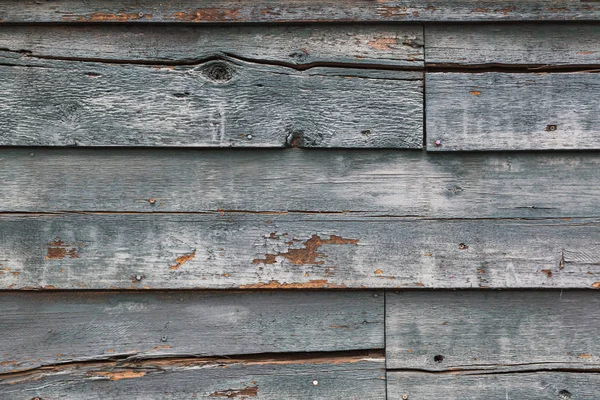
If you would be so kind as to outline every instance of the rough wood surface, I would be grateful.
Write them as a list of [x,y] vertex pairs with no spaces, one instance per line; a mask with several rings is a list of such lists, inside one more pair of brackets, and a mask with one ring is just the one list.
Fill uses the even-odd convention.
[[0,334],[3,338],[0,359],[0,372],[10,372],[63,363],[122,358],[136,359],[165,357],[231,355],[266,353],[330,351],[378,349],[383,347],[383,294],[374,292],[250,292],[246,293],[224,292],[219,293],[201,292],[138,293],[90,292],[28,293],[5,292],[0,294],[2,313],[0,317]]
[[505,20],[509,21],[526,20],[599,20],[600,7],[595,0],[522,0],[518,1],[498,0],[444,0],[433,3],[423,0],[380,0],[376,2],[367,0],[347,0],[343,1],[323,0],[297,0],[282,2],[278,0],[265,0],[249,2],[234,0],[203,1],[180,0],[165,2],[157,2],[153,0],[141,0],[134,2],[127,2],[107,0],[94,1],[64,0],[59,2],[8,0],[0,3],[0,22],[67,22],[140,23],[163,22],[190,23],[254,22],[320,21],[324,22],[341,21],[486,21]]
[[437,292],[386,292],[386,367],[394,369],[413,369],[429,371],[479,369],[488,370],[573,370],[598,369],[600,365],[600,344],[596,339],[596,334],[600,328],[600,298],[595,291],[441,291]]
[[598,216],[599,185],[595,185],[600,173],[600,157],[593,152],[555,153],[428,154],[424,152],[381,150],[268,149],[260,151],[245,149],[213,150],[164,149],[2,149],[0,160],[0,212],[84,211],[195,212],[225,210],[261,212],[294,210],[316,212],[360,211],[399,216],[426,216],[442,218],[525,217],[583,217]]
[[248,62],[235,59],[207,61],[197,65],[161,66],[80,62],[33,58],[12,52],[3,52],[9,65],[0,66],[0,145],[23,146],[108,146],[287,147],[375,147],[422,148],[423,101],[421,72],[369,70],[319,67],[301,72],[289,67]]
[[533,150],[600,149],[600,101],[600,75],[596,73],[492,73],[477,74],[469,73],[431,73],[426,76],[426,105],[427,151],[484,150]]
[[421,400],[442,398],[446,400],[562,400],[593,399],[597,398],[600,385],[600,374],[577,372],[572,373],[539,371],[528,373],[491,374],[427,374],[411,372],[391,372],[387,373],[388,385],[387,399],[394,400],[403,400],[405,395],[409,399]]
[[5,400],[20,400],[24,398],[57,399],[87,400],[94,399],[217,399],[221,398],[258,399],[365,399],[380,400],[385,398],[385,381],[384,358],[379,355],[364,354],[349,356],[324,356],[313,358],[300,357],[284,359],[278,358],[261,358],[241,360],[221,359],[217,360],[179,359],[147,361],[143,362],[70,364],[50,368],[46,367],[29,373],[0,377],[0,396]]
[[307,68],[316,65],[343,64],[369,66],[373,65],[417,68],[423,66],[423,27],[419,25],[404,24],[400,25],[361,25],[355,24],[333,25],[224,25],[202,26],[176,25],[85,25],[5,25],[0,32],[0,48],[32,56],[76,59],[83,60],[100,60],[136,63],[192,63],[224,55],[230,55],[238,58]]
[[277,289],[330,288],[592,288],[600,285],[600,221],[596,219],[496,220],[445,220],[380,217],[371,215],[301,214],[266,215],[239,213],[208,214],[118,214],[8,215],[0,216],[0,289],[111,289],[254,288]]
[[425,30],[427,38],[426,59],[429,66],[530,66],[534,67],[555,66],[587,66],[600,64],[600,25],[591,23],[563,24],[535,24],[522,23],[518,24],[437,24],[426,25]]

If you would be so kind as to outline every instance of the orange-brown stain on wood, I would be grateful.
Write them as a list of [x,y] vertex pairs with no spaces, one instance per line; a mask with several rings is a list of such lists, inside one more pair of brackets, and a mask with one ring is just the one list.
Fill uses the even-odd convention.
[[553,275],[551,270],[547,269],[542,269],[541,272],[545,274],[549,278],[553,277],[551,276]]
[[257,386],[247,386],[242,389],[228,389],[211,393],[208,397],[221,397],[232,398],[239,397],[243,396],[244,398],[251,397],[257,397],[259,389]]
[[184,264],[194,258],[196,253],[194,250],[193,252],[189,253],[187,253],[181,256],[176,258],[176,264],[173,265],[169,267],[169,270],[176,270]]
[[470,11],[473,13],[488,13],[489,11],[489,9],[485,8],[476,8]]
[[278,255],[297,265],[304,265],[309,264],[318,265],[322,265],[325,261],[317,261],[317,258],[322,258],[327,257],[323,254],[316,251],[324,244],[339,245],[344,245],[348,244],[353,245],[358,245],[358,239],[346,239],[340,236],[334,235],[330,235],[330,239],[323,239],[317,235],[312,235],[311,238],[304,242],[304,248],[298,249],[289,249],[285,252],[280,252],[277,254],[265,254],[265,259],[254,259],[252,263],[255,264],[274,264]]
[[242,285],[241,284],[240,289],[312,289],[335,288],[346,288],[345,285],[330,284],[327,280],[311,280],[307,282],[294,283],[290,283],[284,282],[282,283],[277,280],[272,280],[268,282],[259,282],[254,284]]
[[580,55],[590,55],[596,53],[593,51],[581,51],[576,54]]
[[141,12],[137,13],[113,13],[98,12],[88,15],[67,15],[60,18],[64,21],[69,22],[125,22],[152,18],[152,14],[145,14]]
[[219,8],[201,8],[188,12],[177,12],[172,15],[177,20],[187,22],[213,22],[236,21],[243,21],[239,14],[240,8],[225,9]]
[[381,7],[377,8],[377,14],[383,17],[389,18],[390,17],[400,17],[409,16],[409,12],[406,12],[407,8],[405,7]]
[[593,288],[598,288],[596,289],[600,288],[600,282],[594,282],[592,285]]
[[475,96],[478,96],[482,93],[479,91],[470,91],[471,94]]
[[45,258],[48,260],[64,259],[65,257],[74,258],[80,258],[76,247],[71,247],[75,244],[68,244],[64,242],[59,238],[56,238],[55,240],[48,243],[47,253]]
[[581,353],[583,354],[579,354],[578,357],[581,358],[585,359],[589,359],[593,358],[593,356],[589,354],[585,353]]
[[514,6],[507,6],[501,9],[497,9],[493,11],[498,12],[500,12],[504,14],[505,16],[512,12],[516,10],[516,7]]
[[115,381],[125,379],[132,379],[142,377],[146,375],[146,372],[141,371],[127,370],[128,371],[116,372],[97,372],[92,374],[97,375],[108,377],[111,381]]
[[376,38],[372,40],[370,40],[367,44],[368,46],[377,50],[382,50],[382,51],[395,49],[391,46],[398,44],[398,39],[396,38]]

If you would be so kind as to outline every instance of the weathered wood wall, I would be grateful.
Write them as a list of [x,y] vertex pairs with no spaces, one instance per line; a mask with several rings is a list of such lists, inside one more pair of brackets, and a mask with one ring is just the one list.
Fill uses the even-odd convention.
[[234,1],[5,1],[0,4],[0,399],[217,399],[600,399],[599,302],[596,289],[600,289],[600,73],[600,5],[595,1],[470,0],[429,2],[347,0],[341,3],[311,0],[242,2]]

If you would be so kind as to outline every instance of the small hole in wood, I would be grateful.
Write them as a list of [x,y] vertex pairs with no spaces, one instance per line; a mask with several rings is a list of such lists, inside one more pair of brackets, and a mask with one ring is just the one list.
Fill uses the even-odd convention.
[[568,400],[572,398],[572,394],[569,391],[565,390],[560,390],[562,391],[559,391],[558,395],[561,400]]
[[438,363],[444,362],[443,361],[445,357],[442,355],[435,355],[434,357],[434,361]]
[[545,129],[545,130],[549,132],[552,131],[556,131],[557,129],[557,125],[547,125]]

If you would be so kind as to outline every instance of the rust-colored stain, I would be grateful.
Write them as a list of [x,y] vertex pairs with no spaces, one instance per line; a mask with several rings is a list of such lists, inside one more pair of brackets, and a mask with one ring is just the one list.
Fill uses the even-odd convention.
[[152,14],[136,13],[114,13],[97,12],[87,15],[67,15],[62,17],[62,21],[73,22],[125,22],[152,18]]
[[354,245],[358,245],[358,239],[346,239],[340,236],[334,235],[330,235],[330,239],[323,239],[317,235],[312,235],[311,238],[304,242],[304,248],[298,249],[289,249],[285,252],[280,252],[276,254],[265,254],[265,259],[254,259],[252,264],[275,264],[277,255],[283,257],[292,263],[298,265],[304,265],[308,264],[317,265],[322,265],[325,261],[317,261],[317,258],[322,258],[327,257],[323,254],[316,251],[324,244],[339,245],[343,245],[347,244]]
[[174,19],[186,22],[215,22],[234,21],[238,20],[243,21],[240,17],[239,13],[241,9],[239,8],[226,9],[218,8],[200,8],[189,12],[177,12],[173,14]]
[[367,44],[368,46],[377,50],[391,50],[395,48],[391,46],[398,44],[398,39],[396,38],[376,38],[372,40],[370,40]]
[[583,354],[579,354],[578,357],[585,359],[591,359],[593,356],[589,354],[585,353],[581,353]]
[[500,12],[504,14],[505,16],[512,12],[516,10],[516,7],[514,6],[507,6],[501,9],[497,9],[493,11],[498,12]]
[[594,282],[592,285],[593,288],[598,288],[596,289],[600,288],[600,282]]
[[[61,239],[57,238],[55,240],[48,243],[47,253],[45,259],[48,260],[64,259],[65,257],[74,258],[79,258],[78,252],[76,247],[71,247],[74,244],[68,244],[64,242]],[[72,248],[66,248],[70,247]]]
[[142,377],[146,375],[146,372],[141,371],[127,370],[128,371],[116,372],[97,372],[93,374],[108,377],[111,381],[115,381],[125,379],[132,379]]
[[551,270],[549,269],[542,269],[541,272],[545,274],[549,278],[553,277],[551,276],[553,275]]
[[489,9],[485,8],[476,8],[471,11],[473,13],[488,13],[489,11]]
[[555,7],[553,8],[549,7],[545,9],[548,11],[555,12],[570,12],[570,9],[565,7]]
[[176,264],[173,265],[169,267],[169,270],[176,270],[184,264],[194,258],[196,253],[194,250],[193,252],[185,254],[181,256],[176,258]]
[[258,393],[259,389],[257,386],[247,386],[242,389],[230,389],[219,391],[214,392],[209,395],[209,397],[219,397],[234,398],[239,396],[250,397],[256,397]]
[[379,269],[378,269],[375,271],[373,272],[377,275],[379,275],[383,274],[383,271]]
[[424,287],[425,285],[421,282],[417,282],[415,285],[419,287]]
[[335,288],[346,288],[345,285],[330,284],[327,280],[309,280],[308,282],[294,283],[290,283],[284,282],[282,283],[277,280],[272,280],[268,282],[259,282],[254,284],[242,285],[241,284],[240,289],[312,289]]
[[471,94],[475,96],[478,96],[482,93],[479,91],[470,91]]
[[582,51],[577,53],[579,55],[590,55],[596,53],[593,51]]
[[380,7],[378,8],[377,9],[377,14],[381,16],[389,18],[390,17],[400,17],[409,16],[409,13],[406,12],[406,7]]

